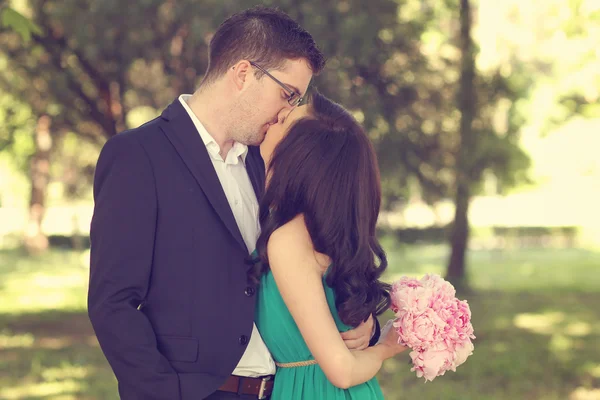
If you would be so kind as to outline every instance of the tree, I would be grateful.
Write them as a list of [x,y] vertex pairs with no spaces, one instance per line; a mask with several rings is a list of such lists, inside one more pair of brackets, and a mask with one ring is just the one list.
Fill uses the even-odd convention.
[[[220,22],[232,13],[254,5],[256,1],[228,2],[183,0],[176,2],[153,0],[128,4],[127,20],[116,0],[97,2],[89,0],[28,0],[31,20],[40,27],[40,32],[32,34],[32,40],[27,45],[13,32],[0,32],[0,48],[8,55],[7,66],[0,74],[0,82],[13,97],[28,105],[36,119],[49,117],[55,152],[66,152],[60,138],[76,136],[79,141],[99,147],[108,137],[153,117],[179,93],[194,91],[207,64],[207,44]],[[455,99],[460,60],[452,39],[446,37],[454,30],[456,5],[450,0],[443,4],[417,0],[351,0],[336,2],[286,0],[276,3],[311,32],[330,60],[326,71],[315,80],[315,85],[326,94],[350,109],[369,132],[377,150],[381,166],[386,208],[392,208],[413,193],[430,202],[452,196],[460,139],[460,118]],[[517,168],[513,127],[519,124],[512,114],[516,91],[500,74],[489,74],[473,83],[474,90],[484,99],[471,125],[479,139],[463,151],[478,157],[468,164],[476,165],[468,175],[472,190],[476,191],[483,172],[488,170],[509,180]],[[55,162],[66,164],[60,168],[63,177],[70,176],[71,187],[78,187],[68,170],[93,170],[94,157],[64,157],[60,155]],[[510,128],[499,134],[490,124],[500,104],[507,99],[510,104],[504,109]]]
[[[189,91],[195,86],[196,72],[191,66],[199,59],[206,59],[206,32],[198,31],[198,26],[210,32],[211,25],[193,24],[198,18],[185,20],[184,16],[195,15],[208,20],[210,14],[192,13],[195,2],[180,3],[179,7],[160,1],[153,1],[128,5],[130,12],[126,20],[117,1],[97,2],[30,0],[26,14],[30,19],[8,8],[2,10],[3,21],[13,28],[0,31],[0,62],[7,64],[0,72],[0,84],[12,97],[27,105],[37,121],[30,140],[34,150],[27,157],[30,161],[25,169],[30,175],[31,184],[30,211],[30,223],[26,230],[25,245],[31,251],[41,251],[48,245],[40,229],[45,207],[46,190],[51,177],[50,158],[64,147],[53,150],[51,144],[59,142],[64,135],[75,134],[80,141],[92,143],[98,148],[105,140],[128,127],[126,117],[131,117],[135,108],[147,107],[153,115],[180,91]],[[76,169],[88,172],[84,174],[65,174],[69,193],[80,184],[74,180],[89,181],[89,170],[93,170],[94,158],[53,157],[69,171]],[[14,138],[14,130],[9,130],[3,137],[2,148],[8,149]],[[148,26],[148,20],[156,21],[153,25]]]
[[[50,118],[44,114],[38,121],[35,131],[35,152],[31,160],[30,172],[31,174],[30,219],[25,231],[24,246],[30,253],[42,251],[48,247],[48,241],[41,229],[41,225],[44,214],[45,193],[49,182],[50,156],[52,141],[50,134]],[[28,42],[32,36],[41,34],[41,29],[33,22],[12,8],[5,6],[0,8],[0,20],[2,27],[10,29],[20,35],[23,42]],[[10,131],[0,143],[0,150],[14,144],[14,132]]]
[[[315,79],[315,85],[326,94],[353,111],[358,120],[365,126],[377,150],[382,173],[385,208],[391,208],[409,195],[409,182],[413,177],[429,193],[436,193],[441,197],[443,190],[435,168],[427,168],[442,159],[439,155],[442,131],[437,129],[440,118],[434,119],[442,105],[443,96],[439,90],[446,82],[435,78],[438,73],[424,54],[420,40],[434,20],[433,8],[419,1],[376,0],[368,2],[354,0],[341,3],[305,2],[300,5],[290,5],[289,12],[311,32],[328,57],[328,65],[323,74]],[[432,124],[434,128],[423,134],[422,125]]]
[[470,199],[472,194],[471,187],[472,180],[469,176],[471,168],[469,151],[475,147],[474,131],[472,126],[477,107],[477,100],[475,96],[475,61],[473,41],[471,35],[471,13],[470,0],[460,0],[460,36],[461,68],[460,85],[458,97],[458,106],[460,113],[460,145],[457,157],[455,180],[455,215],[451,235],[451,253],[446,278],[457,286],[464,287],[465,267],[465,257],[469,235],[468,211]]
[[466,273],[466,256],[470,232],[468,216],[469,205],[472,197],[479,192],[487,170],[495,176],[501,188],[510,187],[527,180],[526,172],[529,166],[529,159],[519,145],[519,132],[524,120],[517,109],[517,101],[526,95],[532,79],[526,78],[522,66],[513,61],[514,76],[507,80],[499,69],[487,76],[478,73],[475,65],[476,51],[472,35],[473,12],[470,0],[459,0],[459,18],[460,24],[458,46],[460,53],[460,79],[457,94],[457,101],[460,120],[454,166],[454,179],[451,190],[455,205],[455,214],[450,233],[450,241],[451,249],[446,276],[458,289],[466,289],[468,285]]

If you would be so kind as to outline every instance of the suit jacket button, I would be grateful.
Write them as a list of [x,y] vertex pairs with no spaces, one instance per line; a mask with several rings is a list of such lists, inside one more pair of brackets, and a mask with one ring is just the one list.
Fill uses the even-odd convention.
[[255,294],[255,289],[252,287],[247,287],[244,292],[246,296],[251,297]]
[[239,337],[239,342],[241,345],[245,345],[248,344],[248,337],[245,335],[243,335]]

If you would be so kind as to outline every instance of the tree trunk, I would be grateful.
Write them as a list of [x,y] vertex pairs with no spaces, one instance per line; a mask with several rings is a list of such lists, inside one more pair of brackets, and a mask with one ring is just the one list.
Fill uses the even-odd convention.
[[457,153],[455,191],[455,215],[451,233],[451,252],[446,277],[458,290],[467,289],[466,268],[466,252],[468,247],[469,231],[468,212],[471,195],[472,178],[470,160],[475,149],[472,124],[476,110],[476,103],[474,86],[475,74],[475,63],[473,45],[471,34],[471,10],[469,0],[460,0],[460,30],[461,72],[459,94],[459,109],[461,114],[460,127],[460,147]]
[[50,152],[52,145],[52,138],[50,132],[51,118],[45,115],[39,118],[37,124],[35,134],[35,153],[31,160],[30,169],[31,193],[29,207],[29,219],[24,238],[24,245],[27,252],[31,254],[40,253],[48,249],[48,240],[41,227],[45,211],[45,207],[46,193],[50,178]]
[[455,205],[456,207],[454,221],[452,226],[450,242],[451,242],[451,253],[446,275],[446,279],[450,281],[457,289],[467,289],[466,271],[466,253],[468,245],[469,233],[468,211],[470,198],[470,193],[469,185],[464,183],[458,183],[456,190]]

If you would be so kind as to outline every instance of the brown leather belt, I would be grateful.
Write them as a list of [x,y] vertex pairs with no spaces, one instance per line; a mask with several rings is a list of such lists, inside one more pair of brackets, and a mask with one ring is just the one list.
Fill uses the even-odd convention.
[[271,395],[273,387],[273,376],[269,375],[264,377],[257,378],[236,376],[237,375],[231,375],[226,381],[218,390],[240,394],[251,395],[256,395],[258,399],[266,399]]

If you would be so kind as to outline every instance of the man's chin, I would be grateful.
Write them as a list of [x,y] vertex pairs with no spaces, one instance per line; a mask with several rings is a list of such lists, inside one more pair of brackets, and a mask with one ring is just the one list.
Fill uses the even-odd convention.
[[249,144],[253,146],[258,146],[264,141],[266,136],[268,132],[268,128],[266,128],[262,130],[261,131],[259,134],[252,138],[252,144]]
[[248,146],[259,146],[264,140],[265,136],[264,132],[263,134],[255,136],[251,138],[247,138],[243,141],[241,141],[239,142]]

